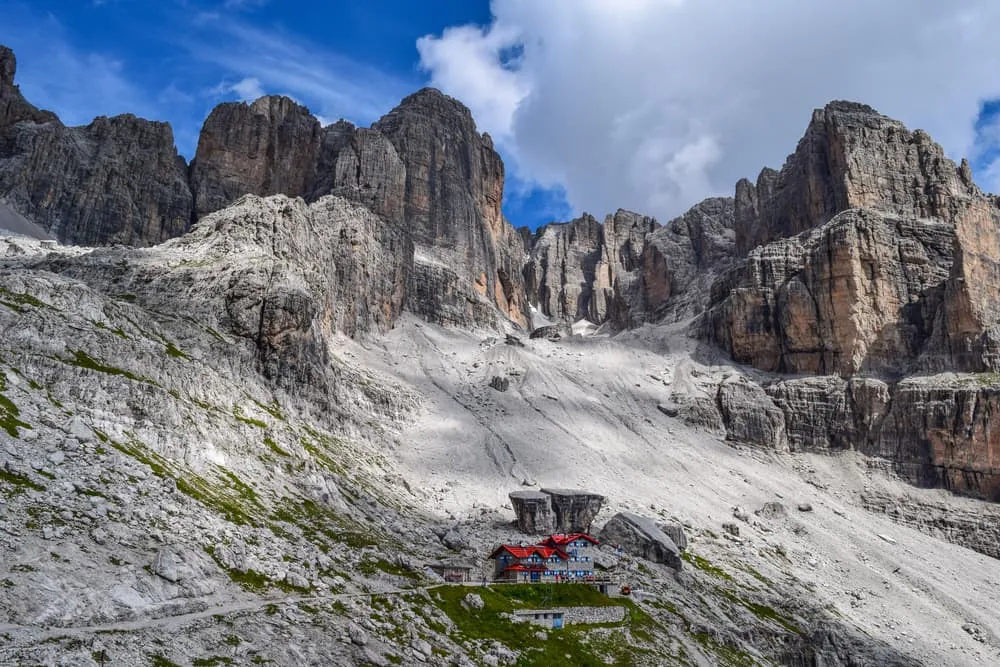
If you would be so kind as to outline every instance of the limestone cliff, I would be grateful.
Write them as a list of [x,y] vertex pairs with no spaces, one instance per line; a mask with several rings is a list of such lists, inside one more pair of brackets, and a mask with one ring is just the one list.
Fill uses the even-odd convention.
[[647,236],[660,226],[653,218],[620,209],[616,213],[607,216],[602,224],[589,214],[567,223],[552,223],[539,229],[532,240],[530,258],[524,269],[525,285],[529,300],[547,317],[562,321],[588,320],[596,324],[612,321],[628,321],[634,308],[640,269]]
[[842,211],[854,208],[870,208],[911,218],[953,219],[958,209],[958,201],[976,194],[967,165],[959,168],[946,158],[942,149],[924,131],[911,132],[901,123],[880,114],[864,104],[838,101],[814,112],[804,136],[781,170],[763,169],[755,185],[744,179],[736,185],[736,247],[741,256],[759,245],[791,236],[823,224]]
[[0,195],[11,207],[65,243],[84,245],[106,245],[115,243],[149,245],[183,233],[191,221],[192,199],[187,182],[187,166],[176,150],[169,124],[146,121],[130,115],[96,119],[86,127],[65,127],[54,114],[34,108],[23,97],[14,82],[16,63],[12,51],[0,46]]
[[408,296],[409,309],[433,320],[471,325],[483,323],[476,301],[494,305],[511,320],[524,328],[530,323],[521,274],[525,254],[521,238],[501,213],[505,168],[488,134],[479,135],[470,111],[463,104],[433,89],[424,89],[410,96],[372,127],[391,141],[406,168],[404,219],[418,250]]
[[272,96],[260,98],[251,105],[243,103],[227,103],[216,106],[204,122],[191,172],[191,183],[195,198],[196,215],[200,217],[225,207],[246,194],[304,196],[310,191],[314,180],[321,128],[318,120],[304,107],[285,97]]

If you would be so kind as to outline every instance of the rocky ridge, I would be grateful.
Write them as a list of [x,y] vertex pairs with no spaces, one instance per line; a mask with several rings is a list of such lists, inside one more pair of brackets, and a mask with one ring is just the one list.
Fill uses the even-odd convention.
[[245,194],[302,196],[309,204],[328,194],[338,195],[366,206],[407,238],[403,256],[406,264],[402,282],[408,309],[432,321],[461,326],[500,326],[508,319],[524,329],[530,324],[522,284],[523,242],[500,212],[505,171],[488,135],[479,135],[468,108],[430,88],[410,96],[371,128],[357,128],[344,120],[324,128],[306,108],[285,97],[263,97],[252,104],[222,103],[206,119],[190,169],[176,151],[169,124],[145,121],[130,115],[98,119],[84,128],[66,128],[54,114],[37,110],[24,100],[14,82],[15,55],[5,47],[0,54],[0,195],[10,206],[65,243],[95,246],[117,244],[148,246],[181,235],[198,219],[232,204]]
[[[384,329],[393,291],[363,307],[344,296],[357,290],[350,280],[370,280],[356,257],[390,253],[392,238],[370,210],[333,196],[308,205],[298,199],[244,197],[233,206],[204,218],[190,234],[149,249],[111,248],[88,250],[8,237],[0,261],[0,325],[6,333],[0,353],[0,457],[3,482],[0,575],[0,628],[6,660],[109,659],[133,663],[226,656],[235,661],[320,662],[339,664],[422,662],[440,657],[461,665],[530,661],[547,645],[530,639],[510,645],[470,635],[464,620],[477,611],[448,602],[467,590],[443,588],[419,565],[449,548],[474,558],[499,541],[512,541],[503,513],[444,523],[418,509],[432,494],[408,485],[392,455],[410,424],[428,405],[417,386],[399,380],[407,373],[354,360],[366,350],[344,334]],[[728,581],[696,568],[680,577],[670,569],[605,550],[601,558],[666,603],[636,607],[651,620],[597,632],[571,652],[642,664],[659,664],[667,654],[711,661],[723,654],[776,663],[793,659],[916,664],[914,659],[836,619],[811,601],[807,585],[782,579],[767,558],[754,578],[735,572]],[[478,345],[485,357],[515,349],[495,339]],[[715,541],[698,533],[691,548],[708,548]],[[491,589],[483,589],[484,610],[498,604]],[[577,509],[590,519],[595,495]]]

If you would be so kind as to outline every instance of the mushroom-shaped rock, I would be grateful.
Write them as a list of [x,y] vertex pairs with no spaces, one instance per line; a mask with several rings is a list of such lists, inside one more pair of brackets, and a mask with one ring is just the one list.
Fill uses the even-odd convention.
[[664,564],[676,570],[683,568],[680,550],[670,537],[666,534],[651,520],[629,512],[622,512],[617,514],[605,525],[600,534],[600,540],[606,544],[617,545],[630,554],[655,562]]
[[549,534],[555,531],[555,517],[552,506],[551,498],[547,493],[526,490],[510,492],[509,497],[517,517],[517,525],[520,532],[528,534]]
[[595,493],[579,490],[557,489],[543,488],[541,492],[550,496],[552,509],[555,515],[555,525],[558,532],[569,533],[583,532],[588,534],[595,518],[600,511],[606,499],[604,496]]

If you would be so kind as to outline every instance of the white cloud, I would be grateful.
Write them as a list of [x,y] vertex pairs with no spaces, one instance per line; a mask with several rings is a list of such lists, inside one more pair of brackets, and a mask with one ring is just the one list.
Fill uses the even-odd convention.
[[469,104],[481,128],[496,136],[520,177],[545,185],[563,184],[573,206],[599,214],[623,206],[669,218],[711,194],[730,194],[738,177],[755,178],[762,166],[779,167],[805,129],[812,109],[838,98],[865,102],[913,127],[925,128],[955,157],[976,153],[974,123],[982,100],[1000,96],[1000,44],[992,27],[1000,24],[1000,4],[990,0],[908,0],[803,2],[799,0],[614,0],[492,0],[493,23],[485,27],[453,27],[417,42],[423,65],[431,74],[432,83]]
[[236,93],[244,101],[251,102],[265,95],[264,89],[262,88],[261,83],[256,77],[246,77],[230,87],[231,91]]
[[979,177],[981,187],[989,192],[996,193],[1000,193],[1000,157],[996,157],[980,172]]
[[259,27],[232,17],[204,12],[193,18],[191,32],[181,41],[195,60],[219,69],[230,77],[239,77],[239,83],[212,90],[216,95],[234,91],[244,100],[255,99],[264,93],[286,95],[308,106],[313,113],[328,118],[349,118],[361,123],[371,122],[392,108],[414,86],[310,42],[302,38],[287,34],[275,27]]

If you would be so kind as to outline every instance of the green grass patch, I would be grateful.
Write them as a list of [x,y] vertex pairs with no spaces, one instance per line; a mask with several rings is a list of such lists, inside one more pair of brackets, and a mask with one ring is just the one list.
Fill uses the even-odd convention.
[[261,429],[268,429],[268,424],[260,420],[259,420],[245,416],[241,407],[239,406],[233,406],[233,414],[234,418],[243,423],[254,426]]
[[262,410],[268,413],[275,419],[279,421],[287,421],[277,401],[273,401],[270,405],[259,402],[251,396],[247,395],[247,398]]
[[173,358],[178,358],[188,360],[190,359],[189,355],[183,352],[176,347],[173,342],[167,341],[165,349],[167,355]]
[[4,287],[0,286],[0,304],[9,308],[19,313],[25,312],[25,306],[37,308],[50,307],[35,297],[25,293],[16,293],[11,291]]
[[[211,547],[205,547],[204,551],[215,560],[216,564],[227,573],[231,581],[239,585],[247,591],[259,594],[265,593],[272,588],[277,588],[288,594],[297,593],[310,593],[311,589],[293,586],[285,581],[277,581],[269,579],[266,575],[251,569],[244,571],[227,568],[219,561]],[[265,611],[271,616],[270,604]]]
[[11,438],[19,438],[19,433],[18,429],[33,429],[30,425],[20,420],[20,409],[2,392],[6,392],[8,387],[8,382],[6,374],[0,370],[0,426]]
[[[458,640],[498,641],[521,651],[522,655],[518,665],[524,667],[537,665],[572,664],[586,667],[611,664],[626,665],[648,662],[653,654],[649,648],[640,645],[636,638],[650,638],[648,631],[654,622],[631,601],[608,598],[592,587],[582,584],[536,584],[469,588],[444,586],[431,590],[432,603],[446,614],[456,626]],[[575,624],[558,630],[546,630],[547,640],[536,638],[537,627],[526,623],[514,623],[506,615],[516,609],[536,609],[573,606],[622,606],[626,608],[626,619],[617,631],[593,634],[593,627]],[[461,603],[470,592],[477,594],[485,601],[483,610],[468,609]],[[629,640],[624,632],[627,627],[634,639]]]
[[733,577],[720,568],[713,565],[707,559],[688,550],[682,553],[682,558],[687,562],[697,569],[722,579],[730,582],[734,581]]
[[221,467],[217,467],[219,479],[214,481],[190,472],[179,471],[172,463],[133,437],[126,443],[119,442],[110,438],[102,432],[95,430],[97,437],[103,442],[109,444],[120,452],[148,466],[157,477],[174,479],[178,490],[189,497],[233,523],[240,525],[259,525],[255,515],[264,511],[256,493],[233,473]]
[[401,566],[383,559],[371,559],[369,558],[362,561],[357,567],[358,571],[367,576],[373,576],[379,572],[416,581],[421,579],[420,575]]
[[[309,499],[286,499],[272,514],[272,520],[297,527],[306,539],[320,547],[327,550],[335,544],[342,544],[358,549],[367,547],[393,544],[393,540],[374,529],[368,529],[349,518],[338,514],[334,510]],[[287,531],[277,523],[272,523],[271,527],[274,533],[288,535]]]
[[265,436],[263,443],[274,453],[279,456],[284,457],[291,457],[291,454],[290,454],[279,446],[271,437]]
[[59,360],[70,365],[89,370],[115,376],[121,376],[134,381],[149,384],[155,386],[159,386],[159,384],[153,380],[148,378],[138,376],[127,370],[103,364],[92,358],[85,351],[68,349],[68,351],[74,355],[73,359],[68,360],[59,358]]
[[94,326],[100,329],[108,331],[121,338],[124,340],[129,340],[128,336],[120,326],[112,330],[108,325],[103,322],[97,321],[93,321]]
[[12,490],[11,495],[21,493],[27,489],[41,492],[47,490],[44,486],[33,481],[28,477],[0,468],[0,480],[6,486],[10,486]]
[[763,666],[764,664],[751,655],[734,647],[723,644],[713,638],[707,633],[695,633],[691,635],[706,653],[716,659],[715,663],[721,667],[750,667]]
[[231,658],[223,656],[210,656],[212,657],[201,658],[197,658],[192,661],[192,667],[214,667],[220,665],[230,665],[234,663]]

